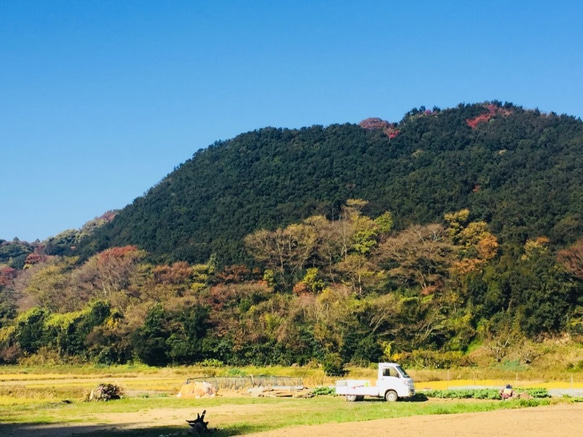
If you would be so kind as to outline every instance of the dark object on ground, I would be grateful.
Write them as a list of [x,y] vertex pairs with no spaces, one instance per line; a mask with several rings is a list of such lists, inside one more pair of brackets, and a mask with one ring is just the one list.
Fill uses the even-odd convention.
[[193,420],[186,420],[193,432],[198,433],[202,433],[208,431],[208,421],[206,422],[205,423],[204,419],[206,412],[206,410],[204,410],[201,415],[197,413],[197,418]]

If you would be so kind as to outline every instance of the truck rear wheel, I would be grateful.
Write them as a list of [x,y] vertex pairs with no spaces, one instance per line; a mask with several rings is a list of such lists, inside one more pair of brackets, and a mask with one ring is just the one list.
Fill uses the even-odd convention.
[[389,402],[396,402],[398,399],[398,395],[394,390],[390,390],[385,393],[385,400]]
[[346,401],[350,402],[354,402],[357,401],[358,397],[355,395],[346,395]]

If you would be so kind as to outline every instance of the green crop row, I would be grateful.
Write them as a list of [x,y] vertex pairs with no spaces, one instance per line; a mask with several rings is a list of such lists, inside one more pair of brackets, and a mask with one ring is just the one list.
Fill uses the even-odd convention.
[[[500,399],[499,390],[497,389],[449,389],[445,390],[427,390],[422,392],[422,394],[428,397],[440,398],[457,399]],[[524,393],[533,398],[545,398],[550,397],[547,389],[543,388],[526,388],[515,391],[520,394]]]

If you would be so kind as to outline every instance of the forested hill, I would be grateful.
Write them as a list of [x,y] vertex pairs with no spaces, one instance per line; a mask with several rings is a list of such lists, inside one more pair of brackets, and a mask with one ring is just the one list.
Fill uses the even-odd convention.
[[544,113],[498,102],[488,102],[441,110],[414,109],[394,124],[371,118],[358,125],[351,124],[307,127],[298,130],[266,128],[240,135],[231,140],[215,143],[178,167],[157,185],[124,209],[110,222],[85,239],[76,251],[89,255],[109,247],[135,244],[159,260],[205,262],[213,253],[223,266],[247,260],[243,245],[243,237],[260,228],[274,229],[316,214],[334,217],[348,198],[357,198],[369,201],[365,214],[373,217],[387,210],[393,214],[398,230],[414,223],[442,222],[445,213],[469,208],[472,219],[486,221],[501,241],[523,243],[528,238],[547,236],[553,244],[560,246],[573,242],[583,234],[583,122],[575,117]]

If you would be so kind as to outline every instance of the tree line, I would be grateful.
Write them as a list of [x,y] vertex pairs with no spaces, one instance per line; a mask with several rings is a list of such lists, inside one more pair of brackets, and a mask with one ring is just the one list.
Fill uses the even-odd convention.
[[511,348],[520,349],[549,336],[583,334],[583,239],[563,249],[555,249],[550,239],[542,235],[519,244],[501,241],[488,224],[466,208],[445,214],[439,222],[396,227],[397,218],[388,210],[373,217],[365,214],[369,202],[350,198],[333,219],[318,214],[274,229],[260,229],[248,234],[243,241],[250,263],[221,266],[213,255],[203,263],[174,262],[153,263],[145,250],[129,245],[106,249],[88,258],[44,254],[41,247],[27,255],[22,269],[0,268],[0,363],[17,363],[34,357],[109,364],[138,361],[153,365],[219,362],[235,365],[252,364],[265,365],[319,362],[334,370],[348,362],[363,364],[389,358],[430,366],[468,363],[468,351],[473,347],[483,347],[494,360],[501,361]]

